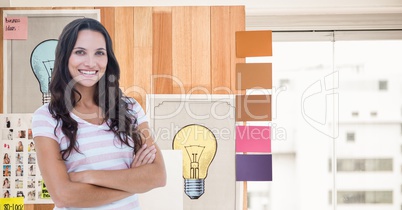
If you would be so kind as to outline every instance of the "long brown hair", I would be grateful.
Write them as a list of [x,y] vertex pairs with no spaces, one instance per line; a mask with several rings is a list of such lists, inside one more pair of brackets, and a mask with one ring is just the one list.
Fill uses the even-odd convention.
[[81,18],[73,21],[66,25],[59,38],[56,51],[53,73],[49,87],[51,94],[51,100],[49,104],[49,110],[52,115],[57,121],[57,125],[54,131],[56,135],[57,126],[61,126],[62,131],[70,141],[67,148],[61,151],[63,160],[67,160],[73,150],[80,152],[77,140],[78,123],[69,114],[81,98],[81,94],[74,87],[74,82],[69,72],[68,65],[69,59],[78,36],[79,31],[84,30],[92,30],[100,33],[105,37],[108,61],[105,73],[96,85],[96,90],[94,96],[95,103],[102,109],[107,123],[111,131],[113,131],[121,143],[133,148],[134,153],[142,146],[142,140],[137,127],[137,120],[132,112],[129,108],[133,106],[135,102],[124,95],[119,87],[120,70],[118,62],[113,52],[112,41],[107,31],[99,21],[88,18]]

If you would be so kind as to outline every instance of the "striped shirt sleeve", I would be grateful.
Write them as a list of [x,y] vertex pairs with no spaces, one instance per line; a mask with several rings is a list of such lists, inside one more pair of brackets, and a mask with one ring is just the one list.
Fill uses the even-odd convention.
[[58,139],[55,134],[54,132],[54,128],[55,128],[57,123],[56,121],[51,115],[48,109],[48,104],[44,104],[46,105],[43,105],[34,112],[32,120],[32,129],[33,137],[41,136],[48,137],[57,141]]
[[140,104],[133,98],[129,98],[129,108],[133,113],[134,117],[136,117],[138,125],[139,125],[145,122],[148,122],[148,118],[145,112]]

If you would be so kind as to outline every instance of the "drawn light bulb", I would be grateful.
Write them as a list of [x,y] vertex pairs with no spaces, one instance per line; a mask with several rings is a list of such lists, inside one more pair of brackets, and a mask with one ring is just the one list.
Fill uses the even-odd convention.
[[50,39],[42,42],[37,45],[32,52],[30,62],[32,70],[39,83],[40,87],[40,91],[42,92],[42,103],[44,104],[50,102],[50,96],[49,87],[51,76],[54,66],[55,55],[55,51],[58,41],[55,39]]
[[191,124],[193,125],[188,125],[180,129],[176,134],[173,141],[173,150],[182,150],[183,158],[183,174],[185,191],[186,195],[192,199],[197,199],[204,193],[205,185],[205,180],[207,176],[209,167],[215,156],[217,148],[217,142],[213,133],[207,128],[201,125]]

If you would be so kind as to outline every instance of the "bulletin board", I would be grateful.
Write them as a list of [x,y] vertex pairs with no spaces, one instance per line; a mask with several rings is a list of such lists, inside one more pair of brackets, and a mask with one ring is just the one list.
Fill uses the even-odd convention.
[[[40,83],[32,70],[30,60],[32,52],[38,44],[46,40],[53,39],[57,39],[65,25],[75,19],[84,17],[88,17],[100,20],[99,10],[4,10],[3,15],[3,22],[5,18],[20,17],[27,17],[27,26],[28,34],[27,39],[3,39],[3,50],[4,88],[3,113],[32,113],[42,105],[42,93],[40,89]],[[49,63],[50,59],[43,58]]]
[[0,117],[0,136],[1,152],[0,152],[2,159],[1,163],[2,175],[1,179],[3,183],[2,188],[2,198],[13,197],[24,197],[24,202],[27,204],[42,203],[52,203],[52,201],[49,197],[46,188],[43,184],[42,179],[36,159],[36,152],[32,134],[32,114],[2,114]]

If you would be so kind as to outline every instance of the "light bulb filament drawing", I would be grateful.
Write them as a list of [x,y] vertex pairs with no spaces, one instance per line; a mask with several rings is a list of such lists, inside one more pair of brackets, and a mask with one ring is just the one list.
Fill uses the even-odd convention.
[[186,151],[191,161],[190,164],[190,178],[193,179],[199,179],[199,159],[205,147],[203,146],[195,145],[191,145],[189,146],[185,146]]
[[178,150],[182,150],[183,157],[183,161],[182,165],[183,169],[184,186],[186,195],[191,199],[197,199],[204,194],[205,180],[207,176],[209,168],[215,156],[217,149],[217,142],[213,133],[205,126],[195,124],[191,124],[180,129],[176,134],[173,140],[173,149]]
[[42,103],[44,104],[50,102],[50,95],[49,86],[54,65],[55,55],[55,51],[58,41],[54,39],[50,39],[42,42],[37,45],[33,50],[31,54],[30,64],[33,72],[38,81],[40,86],[40,90],[42,93]]
[[45,60],[47,61],[42,61],[43,64],[46,70],[46,72],[48,76],[48,84],[50,84],[51,76],[53,70],[54,64],[54,60]]

